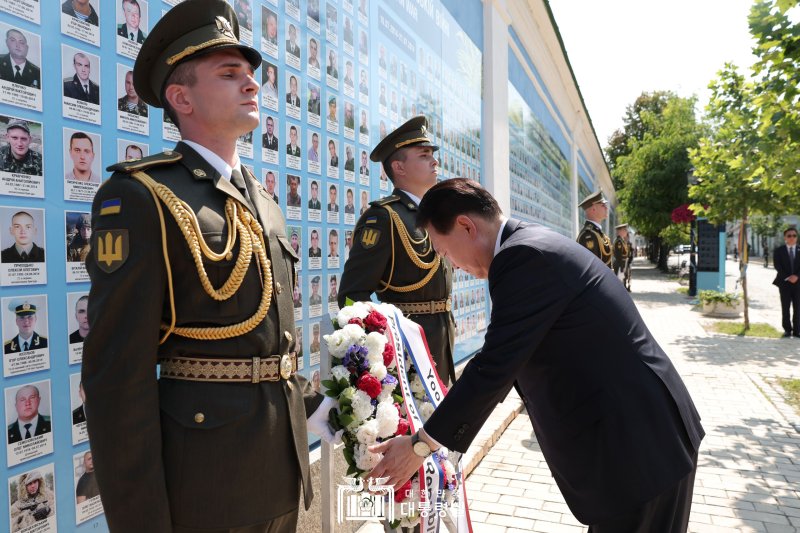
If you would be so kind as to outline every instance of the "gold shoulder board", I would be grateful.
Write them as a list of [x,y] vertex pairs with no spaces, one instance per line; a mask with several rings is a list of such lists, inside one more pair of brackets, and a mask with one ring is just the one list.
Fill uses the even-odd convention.
[[143,158],[122,161],[108,167],[106,171],[113,172],[118,171],[127,173],[131,173],[138,171],[145,170],[152,167],[174,163],[182,159],[182,155],[175,151],[164,151],[164,152],[156,154]]

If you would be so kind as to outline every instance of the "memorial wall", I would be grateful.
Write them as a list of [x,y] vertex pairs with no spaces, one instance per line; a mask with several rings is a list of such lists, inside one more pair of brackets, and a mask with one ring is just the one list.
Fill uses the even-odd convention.
[[[261,124],[237,143],[241,160],[249,166],[284,212],[291,244],[301,258],[294,295],[297,339],[302,342],[299,370],[319,388],[321,322],[337,311],[336,297],[339,280],[351,246],[354,223],[370,202],[390,193],[391,185],[379,165],[369,161],[369,152],[387,133],[413,115],[426,114],[438,151],[441,178],[468,177],[485,183],[486,165],[497,155],[484,153],[485,99],[497,91],[508,91],[509,173],[493,177],[510,185],[511,215],[547,225],[566,235],[573,235],[571,143],[542,102],[520,61],[534,62],[510,54],[508,80],[484,79],[485,4],[477,0],[230,0],[240,19],[241,41],[261,51]],[[4,346],[3,377],[6,453],[2,470],[7,486],[0,509],[0,532],[107,531],[93,474],[80,379],[83,340],[91,328],[86,306],[90,284],[84,264],[91,232],[91,201],[113,163],[172,149],[179,132],[159,109],[146,106],[135,93],[131,71],[142,42],[159,18],[181,0],[89,0],[86,13],[75,9],[72,0],[0,0],[0,319]],[[454,275],[453,310],[457,325],[456,361],[469,357],[480,344],[490,315],[488,285],[459,271]],[[596,167],[582,160],[580,194],[594,187]],[[495,37],[495,46],[509,46],[502,38]]]

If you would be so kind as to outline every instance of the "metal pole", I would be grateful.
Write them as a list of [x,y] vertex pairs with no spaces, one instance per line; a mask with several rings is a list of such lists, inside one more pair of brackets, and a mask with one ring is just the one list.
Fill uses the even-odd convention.
[[697,251],[696,244],[697,246],[696,231],[696,220],[692,220],[690,224],[690,258],[689,281],[689,287],[688,294],[691,298],[697,296],[697,272],[696,255]]

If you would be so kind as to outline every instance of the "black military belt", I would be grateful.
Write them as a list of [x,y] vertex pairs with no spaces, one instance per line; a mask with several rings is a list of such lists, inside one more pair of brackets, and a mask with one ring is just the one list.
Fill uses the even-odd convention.
[[413,314],[435,314],[445,312],[449,312],[451,309],[451,300],[448,296],[448,299],[436,301],[414,302],[405,302],[401,303],[397,302],[390,302],[399,309],[406,315]]
[[176,357],[163,358],[159,360],[160,366],[160,376],[164,378],[193,381],[216,382],[241,382],[258,383],[262,381],[275,382],[285,379],[289,379],[297,370],[297,358],[295,353],[289,354],[244,359]]

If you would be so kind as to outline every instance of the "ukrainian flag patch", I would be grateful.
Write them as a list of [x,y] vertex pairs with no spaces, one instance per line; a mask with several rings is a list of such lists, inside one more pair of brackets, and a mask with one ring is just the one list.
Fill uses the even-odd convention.
[[369,217],[365,220],[365,224],[373,224],[377,223],[377,216],[372,216],[370,217]]
[[114,198],[102,202],[100,210],[100,216],[107,215],[119,214],[121,211],[121,198]]

